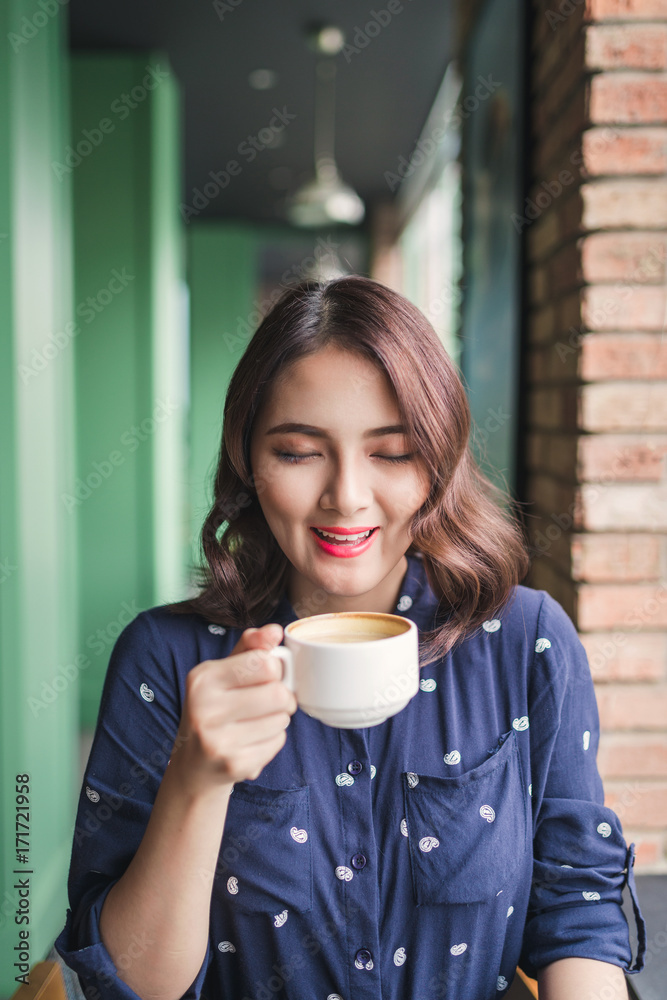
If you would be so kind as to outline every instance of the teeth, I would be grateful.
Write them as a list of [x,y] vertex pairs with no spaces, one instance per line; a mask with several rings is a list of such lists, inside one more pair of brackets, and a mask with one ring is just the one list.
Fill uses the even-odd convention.
[[327,538],[335,539],[341,541],[355,541],[363,539],[369,536],[372,530],[358,534],[352,535],[348,535],[334,534],[320,529],[316,529],[317,532]]

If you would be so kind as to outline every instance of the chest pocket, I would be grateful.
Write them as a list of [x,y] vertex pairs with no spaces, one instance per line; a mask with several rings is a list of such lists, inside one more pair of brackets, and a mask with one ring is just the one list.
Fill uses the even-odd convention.
[[493,897],[503,889],[519,866],[528,847],[529,819],[529,797],[524,783],[515,731],[511,730],[501,737],[499,749],[477,768],[456,777],[419,776],[416,784],[413,775],[403,774],[405,807],[414,897],[417,905],[445,903],[475,903]]
[[238,784],[230,797],[216,873],[216,882],[231,908],[247,913],[271,913],[276,920],[286,919],[284,910],[306,912],[312,908],[312,869],[309,812],[309,790],[307,786],[289,790],[273,789],[251,784]]

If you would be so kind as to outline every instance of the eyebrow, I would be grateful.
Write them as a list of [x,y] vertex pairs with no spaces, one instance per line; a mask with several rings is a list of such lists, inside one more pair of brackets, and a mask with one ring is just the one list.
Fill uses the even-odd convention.
[[[272,428],[266,432],[267,436],[280,433],[298,433],[313,437],[317,437],[329,440],[332,437],[327,432],[320,428],[309,425],[291,422],[286,422]],[[364,438],[368,438],[396,434],[406,434],[406,428],[400,424],[396,424],[369,430],[364,433]]]

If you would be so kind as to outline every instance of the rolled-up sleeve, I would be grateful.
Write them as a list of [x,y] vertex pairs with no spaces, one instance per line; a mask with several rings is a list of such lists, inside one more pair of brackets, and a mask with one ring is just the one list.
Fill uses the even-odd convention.
[[[137,1000],[137,994],[119,977],[122,971],[148,951],[153,943],[144,934],[129,943],[126,955],[117,956],[115,965],[100,935],[100,915],[108,892],[126,870],[142,840],[158,789],[174,744],[180,718],[180,695],[173,659],[148,613],[142,613],[124,629],[114,646],[107,671],[94,738],[81,789],[75,826],[68,882],[69,906],[64,927],[54,945],[66,964],[76,972],[87,1000]],[[210,942],[200,971],[183,998],[199,1000],[211,955]]]
[[[585,650],[567,613],[546,592],[539,614],[530,687],[530,721],[534,819],[534,857],[533,878],[520,964],[534,978],[540,968],[565,957],[583,957],[608,962],[632,973],[642,970],[646,929],[638,906],[633,875],[634,845],[626,845],[619,817],[604,805],[603,787],[596,763],[599,734],[599,720],[592,679]],[[626,884],[631,893],[638,935],[638,952],[633,965],[627,921],[622,909],[622,892]]]

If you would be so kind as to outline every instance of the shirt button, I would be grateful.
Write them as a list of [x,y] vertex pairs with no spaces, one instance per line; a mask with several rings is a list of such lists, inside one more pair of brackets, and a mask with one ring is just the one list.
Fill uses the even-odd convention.
[[367,862],[366,858],[362,853],[357,853],[352,857],[351,862],[354,868],[359,870],[364,868]]
[[365,965],[372,959],[372,953],[367,949],[362,948],[357,951],[355,958],[357,961]]
[[354,775],[358,775],[363,769],[362,763],[358,760],[352,760],[348,765],[347,769],[350,774]]

